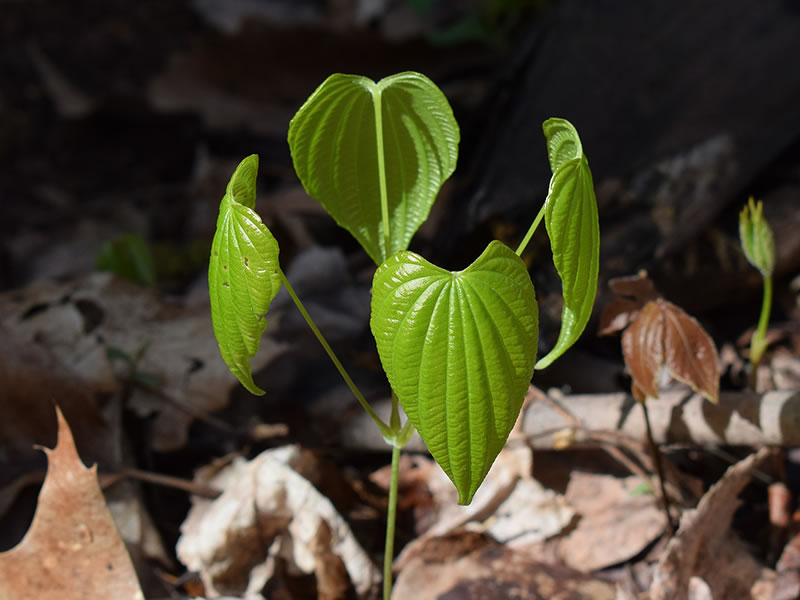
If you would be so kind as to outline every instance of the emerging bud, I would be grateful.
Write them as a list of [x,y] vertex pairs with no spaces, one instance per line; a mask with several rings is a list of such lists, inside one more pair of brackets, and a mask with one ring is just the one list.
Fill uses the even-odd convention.
[[761,200],[756,204],[751,196],[747,204],[740,213],[739,226],[741,244],[746,257],[749,263],[760,271],[765,276],[771,275],[775,264],[775,250],[772,232],[767,222],[763,217],[763,206]]

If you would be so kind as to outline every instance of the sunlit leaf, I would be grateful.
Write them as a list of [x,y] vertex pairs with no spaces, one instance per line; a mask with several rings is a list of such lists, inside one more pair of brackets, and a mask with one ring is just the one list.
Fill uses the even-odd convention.
[[[363,76],[335,74],[326,79],[299,110],[291,121],[288,138],[295,170],[308,194],[317,199],[339,224],[353,235],[378,265],[397,251],[407,249],[411,238],[427,217],[440,187],[456,168],[459,130],[446,97],[429,79],[419,73],[405,72],[375,82]],[[389,248],[385,245],[381,203],[382,186],[387,195],[390,236]]]
[[405,252],[394,255],[379,268],[374,277],[371,325],[381,360],[390,382],[409,418],[419,432],[434,457],[456,486],[461,504],[469,502],[504,444],[517,418],[534,369],[538,335],[538,315],[534,289],[523,261],[505,245],[496,241],[491,243],[479,258],[463,271],[450,272],[431,264],[417,254]]
[[763,216],[763,205],[761,201],[756,204],[751,196],[748,202],[740,213],[739,222],[740,238],[742,247],[748,262],[766,276],[773,273],[775,262],[775,249],[773,236],[769,224]]
[[560,356],[579,338],[590,318],[596,293],[599,268],[599,226],[597,206],[591,172],[579,138],[573,126],[563,119],[550,119],[544,122],[543,128],[547,139],[549,160],[554,171],[551,181],[545,209],[545,223],[550,240],[554,264],[561,279],[564,301],[561,328],[557,342],[550,352],[537,363],[536,369],[545,368]]
[[712,339],[697,321],[677,306],[662,299],[647,303],[633,322],[622,335],[622,348],[625,362],[634,382],[634,392],[638,391],[647,396],[655,397],[659,395],[658,380],[661,367],[665,366],[673,377],[687,384],[714,403],[718,400],[720,371],[717,351]]
[[258,156],[252,155],[242,161],[231,178],[221,204],[211,254],[209,269],[209,288],[213,326],[222,356],[231,371],[250,392],[256,394],[265,393],[253,382],[250,360],[258,351],[261,336],[266,326],[266,314],[270,303],[280,289],[281,283],[277,242],[254,210]]

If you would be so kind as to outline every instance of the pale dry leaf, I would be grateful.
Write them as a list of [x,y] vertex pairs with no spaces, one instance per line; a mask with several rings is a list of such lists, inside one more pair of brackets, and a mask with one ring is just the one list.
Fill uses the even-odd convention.
[[452,552],[457,549],[466,550],[475,539],[465,544],[456,544],[455,534],[450,534],[450,544],[441,545],[442,538],[428,538],[425,543],[430,547],[411,560],[400,573],[395,583],[392,596],[393,600],[419,600],[431,598],[457,598],[467,600],[477,600],[487,598],[513,598],[523,600],[538,600],[542,598],[568,598],[576,600],[615,600],[615,585],[563,566],[537,561],[525,552],[485,540],[466,552]]
[[432,465],[427,483],[436,512],[432,525],[420,536],[408,544],[397,558],[398,569],[416,550],[415,546],[424,543],[425,539],[445,535],[469,524],[489,533],[496,540],[517,547],[530,545],[557,534],[567,526],[574,516],[574,510],[559,494],[545,488],[532,477],[533,451],[526,445],[517,443],[507,446],[501,451],[480,488],[469,505],[459,505],[457,491],[438,465]]
[[753,471],[768,457],[770,449],[763,448],[728,469],[721,479],[702,497],[696,509],[683,513],[677,534],[669,542],[655,569],[652,584],[649,591],[651,600],[688,600],[689,581],[693,576],[702,577],[710,588],[714,598],[749,598],[756,586],[762,586],[769,573],[757,564],[743,544],[730,529],[730,522],[739,504],[738,495],[750,480]]
[[609,475],[589,473],[575,470],[571,473],[565,497],[579,517],[575,526],[564,538],[557,541],[557,551],[560,558],[565,564],[583,571],[590,571],[600,569],[624,562],[637,555],[665,531],[665,516],[652,495],[631,493],[646,482],[637,477],[617,478]]
[[70,430],[60,411],[58,411],[58,442],[54,449],[45,451],[48,456],[48,472],[41,490],[34,518],[30,528],[21,542],[8,552],[0,554],[0,600],[18,600],[22,598],[35,598],[39,600],[84,600],[88,598],[112,598],[120,600],[140,600],[144,598],[129,556],[114,524],[97,481],[96,467],[86,468],[78,456]]
[[220,472],[210,483],[226,490],[216,501],[196,500],[181,528],[182,534],[177,545],[178,558],[191,570],[199,572],[207,590],[213,594],[253,594],[261,591],[273,575],[275,559],[279,556],[297,571],[310,575],[318,567],[319,543],[317,536],[323,520],[330,531],[330,552],[340,558],[357,593],[362,597],[368,595],[381,579],[378,570],[355,539],[348,525],[328,499],[292,468],[293,462],[300,459],[300,452],[295,446],[267,450],[250,462],[236,461],[227,469]]
[[[156,414],[151,438],[156,451],[170,451],[184,446],[193,419],[225,408],[230,392],[238,384],[221,358],[213,332],[208,306],[189,307],[178,301],[169,301],[156,293],[119,279],[108,273],[96,273],[66,284],[38,282],[23,290],[0,295],[0,323],[9,333],[10,352],[30,347],[45,348],[57,368],[66,371],[94,392],[111,393],[121,389],[120,377],[128,376],[123,362],[110,360],[107,353],[111,347],[132,357],[142,353],[136,369],[156,384],[156,389],[150,390],[135,385],[130,399],[131,407],[143,415]],[[285,348],[267,335],[252,362],[254,370],[260,369]],[[277,313],[270,322],[277,322]]]

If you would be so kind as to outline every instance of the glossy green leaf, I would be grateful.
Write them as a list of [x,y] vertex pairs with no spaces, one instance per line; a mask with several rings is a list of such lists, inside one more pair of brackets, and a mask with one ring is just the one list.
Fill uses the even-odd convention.
[[270,303],[280,289],[281,279],[278,258],[279,251],[277,242],[255,211],[256,183],[258,156],[252,155],[243,160],[234,172],[221,203],[216,231],[213,239],[209,270],[209,288],[213,327],[222,356],[231,371],[251,393],[260,395],[264,393],[253,381],[250,360],[258,351],[261,336],[266,326],[266,314]]
[[549,160],[553,171],[545,209],[545,223],[551,245],[554,263],[562,283],[562,292],[564,300],[561,328],[557,342],[550,352],[537,363],[536,369],[545,368],[560,356],[579,338],[590,318],[596,294],[599,269],[599,226],[597,205],[591,172],[577,132],[569,122],[562,119],[549,119],[542,125],[547,140]]
[[764,276],[771,275],[774,269],[775,261],[775,249],[773,236],[769,224],[763,216],[763,205],[761,201],[755,203],[752,196],[740,213],[739,224],[741,246],[748,261],[753,266],[759,270]]
[[456,486],[461,504],[469,503],[505,442],[517,418],[534,369],[538,336],[538,315],[534,289],[523,261],[505,245],[496,241],[491,243],[479,258],[463,271],[450,272],[433,265],[415,253],[403,252],[394,255],[379,268],[374,277],[371,326],[381,360],[390,382],[408,417],[419,432],[433,456]]
[[[299,110],[291,121],[288,138],[295,170],[307,192],[321,203],[339,225],[351,232],[378,265],[396,252],[407,248],[412,237],[427,217],[440,187],[456,168],[459,130],[446,97],[429,79],[419,73],[405,72],[374,82],[366,77],[335,74],[326,79]],[[384,221],[389,223],[388,248],[384,234]],[[387,220],[382,217],[382,197],[387,205]]]

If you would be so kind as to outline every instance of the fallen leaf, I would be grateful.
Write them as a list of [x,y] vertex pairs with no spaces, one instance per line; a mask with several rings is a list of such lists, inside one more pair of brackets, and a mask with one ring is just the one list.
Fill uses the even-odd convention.
[[86,469],[79,457],[69,428],[59,409],[58,413],[58,441],[54,449],[45,451],[48,457],[48,472],[41,490],[33,522],[23,540],[10,551],[0,554],[0,600],[18,600],[22,598],[35,598],[39,600],[84,600],[88,598],[112,598],[122,600],[139,600],[144,598],[129,556],[114,524],[97,481],[96,467]]
[[543,540],[562,531],[572,520],[574,511],[561,495],[545,488],[532,477],[533,458],[531,449],[526,445],[515,444],[506,446],[500,453],[482,485],[469,505],[459,505],[456,491],[443,471],[429,459],[431,466],[423,472],[428,476],[426,484],[429,491],[435,515],[426,519],[431,526],[406,546],[395,561],[397,568],[401,568],[417,551],[417,546],[426,543],[427,538],[443,536],[468,525],[478,527],[493,537],[496,541],[516,547],[524,547]]
[[[425,544],[429,548],[421,548],[420,553],[405,566],[395,582],[392,596],[393,600],[418,600],[432,598],[455,598],[467,600],[510,598],[536,600],[544,598],[568,598],[576,600],[612,600],[616,597],[614,585],[564,566],[537,561],[522,551],[509,548],[486,539],[480,540],[473,534],[463,532],[442,538],[427,538]],[[468,536],[462,541],[458,538]]]
[[378,570],[355,539],[347,523],[336,510],[331,502],[290,466],[302,456],[295,446],[267,450],[250,462],[238,461],[218,473],[209,483],[226,491],[214,501],[196,499],[181,529],[182,533],[177,545],[178,558],[191,570],[199,572],[209,594],[258,594],[272,578],[279,556],[295,572],[313,574],[321,557],[319,534],[323,521],[330,530],[330,554],[340,558],[358,595],[362,598],[374,590],[381,578]]
[[582,571],[591,571],[604,568],[627,561],[641,552],[663,533],[665,528],[665,518],[653,495],[633,494],[643,481],[640,477],[617,478],[609,475],[588,473],[576,470],[571,474],[565,496],[566,500],[578,515],[577,523],[564,538],[557,541],[557,552],[560,559],[567,565]]
[[740,503],[737,497],[748,483],[754,470],[769,456],[770,449],[763,448],[728,469],[721,479],[702,497],[696,509],[684,512],[677,535],[670,540],[655,569],[652,584],[649,591],[651,600],[687,600],[690,580],[693,576],[702,578],[717,599],[754,597],[754,590],[763,586],[769,578],[769,571],[761,567],[750,554],[744,545],[730,529],[731,520]]
[[[230,392],[238,384],[222,360],[213,333],[208,305],[190,307],[105,273],[93,273],[87,277],[64,284],[38,282],[25,289],[0,295],[0,324],[8,333],[9,353],[29,352],[31,348],[48,353],[54,371],[67,373],[94,393],[113,393],[122,387],[121,378],[130,375],[121,363],[109,358],[109,350],[116,356],[141,356],[136,365],[139,379],[149,384],[133,386],[129,406],[143,416],[155,414],[151,434],[154,450],[166,452],[180,448],[186,443],[189,427],[196,417],[225,408]],[[259,352],[253,360],[254,369],[260,368],[284,350],[284,346],[265,335]],[[9,410],[9,406],[0,406],[0,415]]]

